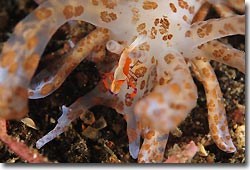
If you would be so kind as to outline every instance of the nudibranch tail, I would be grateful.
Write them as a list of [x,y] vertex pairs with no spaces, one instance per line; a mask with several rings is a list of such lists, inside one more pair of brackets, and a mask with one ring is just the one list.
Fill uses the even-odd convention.
[[226,112],[223,103],[223,97],[221,92],[220,87],[215,74],[211,66],[208,61],[204,61],[204,60],[201,56],[201,59],[196,59],[192,60],[194,69],[193,69],[196,74],[196,75],[202,83],[204,87],[206,95],[207,100],[208,114],[208,119],[210,131],[212,137],[218,147],[222,150],[226,152],[233,152],[237,151],[232,141],[231,136],[228,129],[228,125],[226,117]]
[[66,78],[80,62],[90,54],[95,48],[101,44],[105,43],[108,39],[109,37],[108,30],[104,28],[97,28],[77,43],[77,45],[68,53],[63,57],[58,60],[48,67],[43,70],[34,77],[31,83],[29,91],[29,98],[32,99],[42,98],[47,96],[59,88]]

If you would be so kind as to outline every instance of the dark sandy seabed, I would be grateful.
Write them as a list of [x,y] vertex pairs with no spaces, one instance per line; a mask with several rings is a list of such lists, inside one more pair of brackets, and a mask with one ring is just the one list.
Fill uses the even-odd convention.
[[[245,113],[240,108],[245,106],[245,79],[243,74],[234,69],[219,63],[212,62],[216,74],[218,78],[225,101],[228,121],[233,140],[237,148],[237,152],[231,154],[221,151],[213,142],[208,134],[208,129],[206,100],[203,87],[199,81],[195,78],[194,79],[198,88],[199,96],[197,103],[197,107],[193,110],[175,133],[170,135],[165,154],[165,158],[171,150],[174,152],[173,148],[177,149],[188,143],[192,140],[196,143],[203,143],[200,147],[206,149],[197,153],[191,161],[193,163],[245,163]],[[95,106],[90,110],[94,115],[96,121],[106,122],[107,126],[98,131],[90,132],[83,131],[90,125],[80,119],[78,119],[71,124],[67,131],[43,147],[39,152],[53,162],[75,163],[79,162],[96,163],[137,163],[130,156],[128,149],[128,141],[126,133],[126,123],[122,116],[112,109],[104,106]],[[94,63],[84,60],[70,75],[60,88],[51,95],[43,99],[29,101],[29,106],[30,110],[28,115],[36,124],[39,130],[32,129],[19,121],[8,121],[8,134],[22,140],[29,146],[34,148],[36,141],[56,126],[56,120],[60,117],[62,104],[68,106],[74,102],[78,97],[82,96],[95,87],[97,83],[101,78]],[[11,33],[16,23],[30,13],[37,5],[31,0],[0,0],[0,52],[3,44]],[[44,54],[48,54],[62,47],[62,45],[70,36],[62,31],[58,31],[47,46]],[[15,163],[26,162],[11,151],[0,141],[0,162],[7,163]],[[226,43],[229,43],[236,48],[243,50],[245,49],[245,36],[233,36],[220,40]],[[81,28],[83,36],[95,28],[88,24],[82,24]],[[214,10],[211,9],[208,17],[217,17]],[[45,67],[46,62],[41,62],[39,68]]]

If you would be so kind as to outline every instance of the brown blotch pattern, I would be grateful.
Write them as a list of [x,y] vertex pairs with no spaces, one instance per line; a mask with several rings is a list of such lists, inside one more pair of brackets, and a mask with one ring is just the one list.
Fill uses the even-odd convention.
[[103,5],[107,8],[110,9],[114,9],[115,6],[117,6],[117,4],[116,0],[102,0]]
[[41,94],[43,96],[48,94],[53,88],[52,84],[48,83],[49,84],[45,84],[42,88],[40,92],[40,96]]
[[80,5],[75,7],[71,5],[66,5],[68,6],[65,6],[63,10],[63,14],[66,20],[67,20],[73,17],[77,17],[83,14],[84,11],[84,7]]
[[144,76],[147,71],[147,67],[141,66],[143,67],[140,67],[135,70],[135,74],[137,78],[144,77]]
[[34,49],[37,45],[38,41],[38,37],[37,36],[33,36],[27,40],[27,49],[30,50]]
[[201,27],[197,29],[197,34],[200,38],[204,38],[204,37],[209,35],[212,31],[212,24],[207,23],[207,24],[202,25]]
[[178,83],[174,83],[169,86],[171,87],[169,87],[172,92],[177,95],[180,94],[181,90],[181,88],[179,84]]
[[24,60],[23,65],[23,69],[26,71],[34,71],[36,68],[39,62],[40,57],[39,56],[38,54],[33,54],[31,55]]
[[52,15],[52,11],[49,9],[43,7],[38,9],[37,9],[34,14],[37,19],[40,20],[44,20],[48,18]]
[[144,1],[143,4],[143,6],[142,6],[144,10],[153,10],[157,8],[158,6],[159,5],[155,2],[149,1]]
[[172,11],[175,13],[177,12],[177,10],[174,4],[172,3],[169,4],[169,5]]
[[108,23],[117,19],[117,15],[115,13],[111,12],[110,13],[107,11],[103,11],[100,13],[100,17],[102,21]]
[[188,9],[189,7],[188,3],[186,1],[182,0],[178,0],[178,5],[183,9]]
[[132,7],[132,12],[133,16],[132,19],[132,23],[134,23],[134,24],[138,22],[140,17],[139,10],[139,9],[134,7],[133,9]]
[[174,55],[170,53],[171,54],[167,54],[165,57],[164,55],[164,61],[168,64],[170,64],[174,59],[175,58]]
[[1,67],[6,67],[11,65],[15,59],[16,53],[13,51],[8,51],[8,52],[3,54],[2,58],[0,58],[0,63]]

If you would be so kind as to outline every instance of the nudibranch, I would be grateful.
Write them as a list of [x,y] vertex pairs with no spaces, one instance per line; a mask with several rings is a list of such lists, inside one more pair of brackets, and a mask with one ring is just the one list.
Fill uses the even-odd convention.
[[[102,46],[111,52],[120,55],[118,63],[113,65],[108,76],[113,83],[101,82],[90,92],[68,107],[62,106],[63,112],[55,128],[36,143],[38,149],[62,133],[70,123],[94,105],[104,105],[112,107],[124,116],[127,123],[127,132],[129,140],[129,149],[131,156],[141,162],[162,162],[164,158],[164,152],[168,138],[170,132],[180,125],[185,119],[190,111],[196,106],[197,94],[197,89],[189,70],[189,65],[204,86],[207,100],[209,128],[213,139],[218,147],[222,150],[230,153],[236,150],[229,133],[222,95],[215,73],[209,63],[211,59],[236,68],[245,74],[245,53],[232,47],[223,44],[215,40],[230,35],[245,35],[245,15],[234,15],[223,18],[202,21],[193,19],[206,0],[68,0],[48,0],[38,5],[40,6],[18,24],[8,41],[4,44],[0,58],[0,117],[6,119],[20,119],[28,112],[27,104],[28,98],[33,99],[46,97],[58,88],[73,69],[86,57],[98,52],[97,47]],[[32,79],[42,54],[48,42],[57,29],[63,24],[73,20],[80,20],[88,22],[98,27],[72,47],[67,55],[43,70]],[[106,49],[100,48],[100,53],[104,53]],[[141,136],[144,142],[140,145]]]

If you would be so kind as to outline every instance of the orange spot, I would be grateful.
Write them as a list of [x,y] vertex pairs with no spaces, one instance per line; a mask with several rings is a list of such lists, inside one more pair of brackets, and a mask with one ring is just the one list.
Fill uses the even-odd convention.
[[143,80],[140,85],[140,90],[143,90],[144,88],[146,83],[145,80]]
[[151,63],[154,63],[155,62],[155,58],[156,57],[152,56],[151,61]]
[[17,68],[17,63],[13,62],[15,63],[12,63],[8,71],[10,74],[14,74],[16,72]]
[[153,138],[155,134],[155,131],[151,130],[147,133],[146,133],[144,137],[149,140]]
[[52,11],[49,9],[43,7],[35,11],[35,17],[39,20],[43,20],[48,18],[52,15]]
[[144,77],[144,76],[147,71],[147,67],[142,66],[138,68],[137,68],[134,73],[135,74],[137,78]]
[[134,7],[135,8],[132,8],[133,17],[132,18],[132,23],[134,23],[135,24],[138,20],[139,22],[139,15],[140,17],[139,13],[139,9],[138,9]]
[[141,148],[142,151],[148,151],[150,149],[151,145],[149,144],[143,144]]
[[182,17],[184,21],[188,23],[189,25],[190,21],[189,23],[188,18],[186,15],[182,15],[184,16]]
[[53,83],[55,88],[57,88],[61,85],[62,81],[63,78],[59,75],[55,77],[54,82],[55,83]]
[[185,89],[191,89],[192,87],[193,86],[189,83],[185,83]]
[[230,147],[229,150],[230,151],[234,151],[236,149],[234,147]]
[[210,129],[213,135],[214,134],[218,134],[218,130],[216,126],[217,125],[212,124],[214,125],[211,125]]
[[193,93],[189,93],[188,96],[192,99],[196,99],[198,97]]
[[170,103],[170,108],[177,110],[185,110],[188,108],[186,106],[182,104]]
[[29,50],[35,49],[34,48],[37,44],[38,43],[38,39],[37,36],[32,36],[32,37],[28,39],[27,44],[28,51]]
[[49,84],[45,84],[42,88],[40,92],[40,93],[42,96],[46,95],[50,92],[52,91],[53,87],[50,83]]
[[169,53],[171,54],[168,54],[165,56],[164,57],[165,62],[168,64],[170,64],[174,59],[175,58],[173,54]]
[[209,78],[211,74],[209,69],[207,68],[202,68],[202,70],[201,70],[203,75],[208,78]]
[[226,150],[226,146],[223,144],[219,144],[218,147],[222,150]]
[[75,17],[77,17],[81,15],[84,11],[84,7],[82,6],[79,6],[75,7]]
[[214,112],[215,110],[215,104],[214,100],[211,99],[207,104],[207,105],[209,112]]
[[38,54],[34,54],[30,55],[28,58],[27,56],[23,63],[23,69],[26,71],[34,71],[36,68],[39,62],[40,57],[39,56]]
[[67,20],[73,17],[74,15],[74,7],[72,5],[68,5],[64,7],[66,8],[63,9],[63,14],[66,20]]
[[155,156],[154,159],[156,162],[162,162],[163,158],[163,154],[159,154]]
[[174,4],[172,3],[169,4],[169,5],[172,11],[175,13],[177,12],[177,10]]
[[169,87],[172,92],[177,95],[180,94],[181,90],[180,86],[176,83],[174,83],[169,86],[171,87]]
[[200,38],[204,38],[204,37],[209,35],[212,31],[212,26],[214,25],[210,24],[205,24],[201,26],[202,27],[197,29],[197,34]]
[[9,98],[7,97],[3,98],[2,96],[7,96],[7,91],[8,91],[6,87],[0,84],[0,109],[4,111],[5,110],[8,108]]
[[104,11],[100,13],[100,17],[102,21],[108,23],[117,19],[117,15],[114,13],[113,12],[109,13],[106,11]]
[[117,1],[115,0],[102,0],[103,5],[107,8],[111,9],[115,9],[113,8],[117,5]]
[[159,5],[155,2],[149,1],[144,1],[143,4],[143,9],[146,10],[153,10],[157,8],[158,6]]
[[219,140],[219,136],[218,135],[214,135],[213,138],[215,141]]
[[163,85],[165,81],[165,80],[162,76],[159,80],[159,85]]
[[27,99],[28,98],[28,94],[27,89],[19,86],[17,87],[16,87],[15,91],[15,95],[21,97],[23,99]]
[[8,52],[3,54],[2,58],[0,60],[0,64],[2,67],[6,67],[10,65],[12,62],[13,64],[13,62],[15,58],[16,53],[14,51],[10,51]]
[[228,140],[230,140],[232,138],[229,136],[224,137]]
[[142,153],[139,153],[138,157],[138,161],[141,162],[142,162],[142,158],[144,157]]
[[226,129],[226,127],[225,126],[221,126],[221,131],[223,131],[223,133]]
[[92,0],[92,4],[96,6],[98,5],[98,0]]
[[183,0],[178,0],[178,4],[181,8],[186,9],[188,9],[189,6],[187,2]]
[[156,93],[152,93],[147,97],[151,97],[150,98],[155,100],[159,103],[163,103],[164,101],[163,95],[160,93],[158,93],[154,92]]
[[188,30],[187,32],[186,30],[185,37],[191,37],[192,36],[192,32]]
[[139,32],[139,33],[143,31],[146,27],[146,23],[142,23],[138,25],[137,28],[137,32]]
[[214,120],[215,124],[219,124],[219,118],[217,114],[214,115]]
[[132,128],[128,128],[127,130],[127,134],[129,139],[129,143],[131,143],[137,140],[138,136],[137,131],[136,133],[136,129]]

